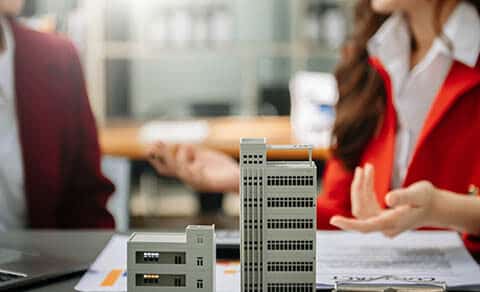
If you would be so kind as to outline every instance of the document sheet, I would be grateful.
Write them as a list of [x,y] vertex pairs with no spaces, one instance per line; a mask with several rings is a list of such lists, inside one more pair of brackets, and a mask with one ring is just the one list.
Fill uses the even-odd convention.
[[107,245],[102,251],[75,287],[77,291],[91,292],[110,291],[126,291],[127,239],[128,241],[128,236],[122,235],[114,235],[110,240]]
[[[127,288],[127,275],[126,271],[127,255],[127,244],[128,236],[120,235],[114,235],[103,250],[78,283],[75,288],[77,291],[90,292],[126,292]],[[240,263],[237,261],[218,261],[216,267],[216,292],[240,292]]]
[[[429,279],[446,282],[449,289],[456,289],[480,291],[480,269],[468,252],[458,234],[454,232],[440,231],[415,231],[405,233],[393,239],[387,238],[380,234],[363,234],[338,231],[318,231],[317,236],[317,288],[321,289],[333,287],[335,279],[346,280],[352,278],[370,278],[388,275],[400,278]],[[126,291],[126,246],[127,236],[114,235],[110,241],[74,289],[80,291]],[[233,292],[240,291],[240,265],[238,261],[232,262],[218,262],[216,268],[216,292]]]
[[365,234],[335,231],[318,231],[317,236],[317,288],[331,287],[334,283],[334,279],[347,280],[351,278],[368,278],[389,275],[401,278],[420,279],[429,279],[446,282],[448,288],[469,287],[480,287],[480,268],[473,259],[465,248],[461,239],[457,233],[445,231],[414,231],[405,233],[393,239],[387,238],[380,234]]

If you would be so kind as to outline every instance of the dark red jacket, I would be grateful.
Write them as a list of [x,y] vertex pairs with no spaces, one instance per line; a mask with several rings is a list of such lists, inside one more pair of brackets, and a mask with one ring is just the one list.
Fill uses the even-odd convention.
[[[403,185],[407,186],[421,180],[428,180],[441,189],[449,190],[461,194],[467,194],[470,183],[480,187],[480,63],[474,69],[455,61],[446,79],[434,101],[421,132],[412,156]],[[393,105],[391,84],[389,76],[377,59],[372,59],[371,64],[380,74],[383,78],[387,94],[387,104],[380,131],[368,144],[361,159],[361,165],[369,161],[375,168],[375,186],[378,202],[385,208],[385,196],[390,189],[392,169],[394,156],[395,134],[397,125],[396,113]],[[350,206],[350,186],[353,176],[351,172],[346,170],[338,160],[332,159],[327,164],[323,182],[323,193],[318,197],[317,208],[317,227],[321,229],[330,229],[334,227],[329,224],[329,219],[336,214],[351,216]],[[472,236],[464,235],[464,242],[471,252],[480,252],[480,241]]]
[[14,63],[16,99],[20,143],[22,148],[26,202],[29,228],[113,228],[114,220],[105,207],[108,198],[114,190],[113,184],[100,173],[100,155],[96,127],[89,103],[82,70],[77,53],[71,43],[65,39],[51,34],[45,34],[28,29],[15,21],[10,20],[15,41],[15,59]]

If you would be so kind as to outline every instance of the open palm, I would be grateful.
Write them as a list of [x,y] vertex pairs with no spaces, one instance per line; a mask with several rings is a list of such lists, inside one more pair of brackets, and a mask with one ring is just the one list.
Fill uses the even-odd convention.
[[194,189],[198,191],[211,192],[234,192],[238,191],[239,168],[237,162],[230,157],[220,152],[211,150],[196,146],[190,145],[182,145],[174,146],[159,142],[150,149],[150,162],[160,174],[170,176],[175,176]]

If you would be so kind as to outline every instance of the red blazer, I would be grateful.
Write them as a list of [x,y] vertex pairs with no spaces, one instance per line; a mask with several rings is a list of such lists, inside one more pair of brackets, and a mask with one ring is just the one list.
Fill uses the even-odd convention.
[[14,21],[10,20],[15,41],[15,56],[14,65],[15,75],[16,103],[19,131],[19,137],[22,149],[28,222],[29,228],[110,228],[114,226],[113,218],[105,208],[107,200],[114,190],[113,184],[100,173],[100,155],[95,122],[90,108],[81,67],[76,51],[70,42],[58,36],[36,32],[26,28]]
[[[480,62],[475,68],[471,68],[459,62],[455,62],[433,103],[416,145],[403,185],[407,186],[421,180],[427,180],[433,183],[437,187],[462,194],[467,194],[470,183],[480,187]],[[387,93],[386,99],[386,110],[379,133],[368,143],[361,159],[361,164],[368,162],[372,163],[376,170],[375,187],[379,203],[385,208],[384,198],[390,187],[394,154],[395,136],[397,124],[396,114],[392,101],[392,92],[391,83],[388,75],[378,59],[371,59],[371,64],[380,74],[384,80]],[[323,182],[323,193],[317,199],[317,229],[330,229],[335,228],[328,223],[333,215],[340,214],[346,216],[351,216],[350,193],[350,186],[353,176],[352,172],[346,170],[339,161],[333,158],[327,164]],[[476,241],[472,236],[464,235],[466,246],[473,252],[480,252],[480,241]]]

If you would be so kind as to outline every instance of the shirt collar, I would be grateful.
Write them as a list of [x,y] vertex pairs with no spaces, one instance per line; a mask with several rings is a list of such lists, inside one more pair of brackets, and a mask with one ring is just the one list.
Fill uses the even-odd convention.
[[[465,64],[471,67],[475,67],[480,53],[480,17],[476,8],[470,3],[464,1],[459,4],[450,17],[444,27],[444,35],[452,42],[453,48],[452,57],[456,60]],[[441,43],[444,47],[449,52],[444,42],[437,38],[436,42]]]
[[[456,60],[465,64],[471,67],[475,67],[480,51],[480,35],[479,31],[480,25],[480,17],[476,8],[470,3],[462,1],[455,9],[443,27],[443,33],[453,46],[453,51],[450,51],[445,41],[438,36],[432,45],[432,51],[437,51],[449,56]],[[410,52],[410,34],[407,22],[401,13],[395,13],[385,21],[385,22],[367,43],[367,49],[370,55],[378,57],[382,63],[387,66],[393,60],[401,61],[398,58],[405,55],[405,52]]]
[[15,43],[11,29],[10,24],[4,17],[0,15],[0,25],[1,23],[3,33],[5,50],[0,53],[0,85],[2,89],[7,96],[3,97],[8,99],[13,98],[14,92],[14,87],[13,74]]
[[383,63],[390,60],[395,60],[401,55],[405,55],[405,53],[410,51],[410,34],[408,30],[408,26],[404,18],[401,13],[396,13],[389,17],[367,43],[367,49],[370,55],[378,57]]

